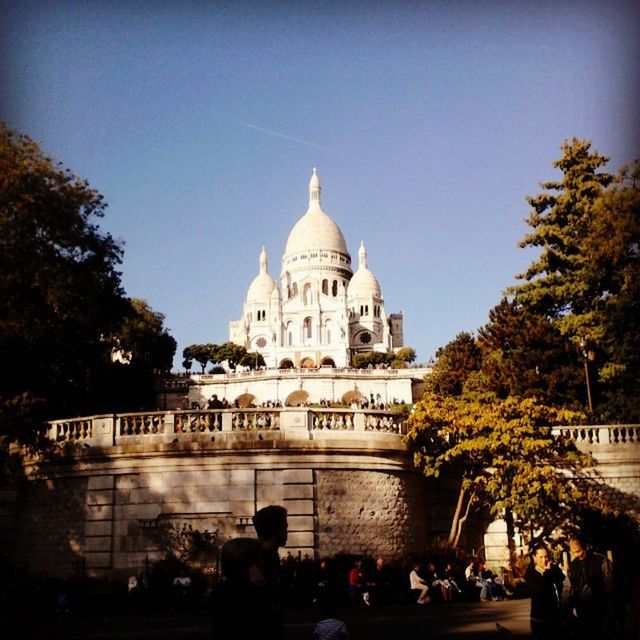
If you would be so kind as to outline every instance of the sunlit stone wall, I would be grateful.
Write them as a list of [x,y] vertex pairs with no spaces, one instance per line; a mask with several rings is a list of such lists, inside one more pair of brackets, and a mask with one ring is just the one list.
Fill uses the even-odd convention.
[[324,557],[347,552],[387,558],[409,558],[422,552],[426,546],[425,510],[426,504],[425,485],[412,473],[384,473],[362,470],[318,470],[316,474],[317,489],[318,553]]

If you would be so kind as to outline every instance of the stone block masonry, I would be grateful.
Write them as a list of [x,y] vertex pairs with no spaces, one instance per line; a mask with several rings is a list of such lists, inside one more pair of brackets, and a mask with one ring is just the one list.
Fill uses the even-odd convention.
[[[144,443],[118,440],[117,432],[110,435],[114,445],[68,446],[45,462],[25,457],[24,475],[2,490],[3,501],[0,522],[3,543],[13,557],[16,568],[65,577],[84,571],[95,576],[125,577],[164,556],[159,534],[162,526],[190,524],[194,528],[216,532],[218,545],[231,538],[256,535],[250,520],[256,510],[269,504],[281,504],[288,509],[290,533],[286,553],[317,558],[341,553],[381,556],[388,560],[405,559],[422,555],[430,541],[447,536],[458,487],[453,478],[426,479],[414,469],[400,432],[363,424],[361,429],[343,427],[318,428],[303,407],[290,411],[301,420],[282,429],[252,427],[226,431],[208,431],[208,421],[193,421],[193,431],[163,433],[166,440]],[[640,498],[639,427],[587,427],[568,434],[593,449],[597,464],[593,480],[613,503],[637,515]],[[498,522],[486,529],[487,522],[479,521],[469,528],[462,546],[476,550],[482,546],[487,554],[502,562],[509,535]],[[166,419],[163,430],[177,422]]]

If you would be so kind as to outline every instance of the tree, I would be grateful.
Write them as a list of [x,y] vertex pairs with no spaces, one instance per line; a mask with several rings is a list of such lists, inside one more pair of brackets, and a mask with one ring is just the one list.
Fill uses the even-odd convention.
[[112,344],[111,360],[94,375],[100,378],[101,401],[96,403],[96,407],[99,411],[120,412],[149,410],[156,408],[156,398],[159,378],[170,370],[177,343],[164,326],[164,316],[150,307],[146,301],[134,298],[128,301],[129,306],[120,326],[108,342]]
[[425,379],[425,390],[445,396],[457,396],[462,394],[467,380],[471,374],[479,372],[481,365],[481,353],[473,335],[467,332],[461,332],[450,342],[436,352],[437,361],[431,373]]
[[101,231],[96,221],[104,215],[106,206],[103,197],[83,180],[42,154],[36,143],[0,124],[0,298],[0,356],[4,364],[0,377],[0,430],[22,439],[33,435],[31,429],[20,429],[26,422],[14,422],[15,414],[27,411],[31,416],[36,405],[43,419],[93,412],[96,397],[95,370],[105,365],[110,349],[105,337],[114,334],[129,306],[122,290],[118,268],[123,251],[109,234]]
[[545,403],[553,405],[574,405],[583,381],[581,365],[576,349],[562,336],[552,322],[545,316],[541,316],[517,303],[505,298],[489,312],[489,322],[479,330],[477,342],[481,355],[482,390],[493,392],[501,399],[513,395],[527,397],[537,397]]
[[565,141],[561,148],[564,155],[552,165],[562,171],[562,180],[543,183],[543,192],[527,199],[533,209],[526,221],[533,230],[519,243],[521,247],[541,247],[541,254],[518,279],[526,281],[512,288],[516,301],[537,312],[555,319],[562,334],[574,337],[593,333],[592,314],[602,305],[601,292],[593,281],[591,266],[582,244],[594,215],[595,204],[614,177],[598,170],[608,162],[608,158],[590,150],[591,142],[574,138],[571,143]]
[[607,163],[607,158],[591,151],[589,141],[575,139],[562,147],[563,155],[554,165],[563,172],[562,180],[543,184],[544,192],[527,200],[534,207],[527,221],[534,230],[521,241],[521,247],[541,247],[541,254],[519,278],[525,282],[510,288],[517,304],[529,311],[548,318],[564,338],[572,341],[583,354],[587,379],[595,383],[600,396],[593,419],[618,420],[640,420],[640,366],[638,329],[640,281],[640,165],[637,160],[631,168],[623,167],[616,177],[599,170]]
[[423,400],[416,404],[407,424],[406,439],[413,452],[415,465],[428,477],[438,477],[446,471],[460,478],[458,498],[450,529],[449,542],[454,548],[458,545],[466,521],[473,510],[484,507],[496,516],[507,510],[513,514],[530,536],[530,544],[547,537],[556,528],[566,523],[583,503],[584,495],[574,477],[563,472],[579,469],[586,461],[566,440],[551,434],[551,426],[571,423],[581,418],[580,414],[543,405],[534,398],[525,399],[514,397],[501,400],[490,394],[477,397],[447,397],[426,393]]
[[238,365],[243,366],[247,366],[252,369],[261,366],[265,366],[265,361],[262,355],[257,352],[247,352],[246,348],[231,342],[227,342],[220,345],[210,343],[190,345],[183,350],[183,355],[185,368],[190,369],[192,360],[196,360],[202,366],[202,373],[205,373],[205,367],[209,362],[215,365],[226,362],[230,369],[234,370]]
[[216,354],[219,346],[208,342],[207,344],[196,344],[190,345],[183,350],[183,357],[184,361],[189,363],[189,369],[191,361],[195,360],[201,366],[203,375],[207,364],[209,362],[215,363],[220,361],[216,359]]
[[226,342],[218,347],[213,358],[213,362],[218,363],[226,361],[230,369],[235,370],[238,364],[246,361],[248,365],[247,351],[244,347],[231,342]]
[[600,420],[640,421],[640,161],[636,160],[631,167],[622,167],[611,186],[596,203],[592,224],[583,244],[586,259],[592,266],[593,278],[597,280],[604,306],[598,316],[597,330],[590,337],[596,348],[594,367],[597,371],[599,391],[599,416]]
[[415,361],[416,357],[416,353],[414,349],[409,347],[404,347],[399,349],[398,349],[394,356],[395,359],[406,363],[410,363]]
[[176,342],[164,326],[164,315],[153,310],[145,300],[134,298],[130,300],[130,309],[117,333],[116,339],[119,346],[122,350],[131,353],[132,364],[142,364],[147,368],[161,372],[166,372],[171,368],[176,348]]
[[387,365],[393,360],[393,355],[385,352],[377,352],[372,351],[364,353],[358,353],[353,356],[353,367],[361,369],[368,368],[369,366],[374,367],[380,365]]

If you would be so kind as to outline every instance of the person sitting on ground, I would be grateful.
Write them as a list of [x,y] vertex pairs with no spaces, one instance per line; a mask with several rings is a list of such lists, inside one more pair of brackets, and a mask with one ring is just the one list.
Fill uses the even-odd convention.
[[380,557],[376,560],[375,568],[368,583],[372,604],[379,605],[389,604],[391,601],[391,586],[392,580],[388,569],[384,562],[384,558]]
[[349,636],[346,624],[342,620],[338,618],[335,594],[326,591],[321,597],[318,603],[320,607],[321,614],[321,618],[314,628],[313,637],[314,640],[349,640]]
[[429,587],[427,583],[420,575],[421,565],[417,561],[413,566],[413,568],[409,575],[410,587],[410,591],[414,594],[418,593],[417,604],[423,605],[428,604],[431,600],[429,593]]
[[480,601],[497,600],[504,600],[504,590],[501,584],[497,580],[498,576],[486,567],[486,563],[483,561],[478,561],[478,575],[482,589],[480,596]]
[[362,560],[356,560],[352,568],[349,573],[348,582],[348,592],[352,601],[356,601],[361,596],[363,600],[367,605],[370,605],[370,597],[367,588],[366,576],[362,564]]
[[463,592],[458,584],[458,579],[455,572],[452,562],[447,562],[443,574],[443,579],[450,587],[452,591],[452,596],[458,596]]

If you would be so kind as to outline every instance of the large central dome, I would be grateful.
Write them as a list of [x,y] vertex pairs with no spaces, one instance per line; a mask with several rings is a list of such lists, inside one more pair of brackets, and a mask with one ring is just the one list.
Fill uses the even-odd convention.
[[309,185],[309,206],[306,213],[296,223],[290,233],[286,244],[285,255],[295,254],[310,249],[320,249],[348,254],[347,246],[343,235],[337,224],[323,211],[320,201],[320,186],[315,167]]

